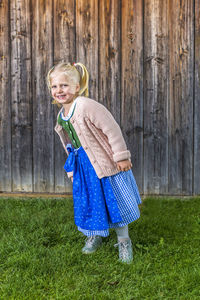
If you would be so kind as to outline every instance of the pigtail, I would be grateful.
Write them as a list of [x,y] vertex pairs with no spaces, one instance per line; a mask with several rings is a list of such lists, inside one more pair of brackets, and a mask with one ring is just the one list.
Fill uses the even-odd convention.
[[48,71],[47,75],[46,80],[49,91],[51,91],[51,85],[50,80],[50,76],[53,70],[54,70],[54,66]]
[[86,68],[82,63],[79,62],[74,64],[75,67],[78,66],[81,68],[82,72],[80,82],[80,86],[79,95],[82,95],[84,92],[84,94],[87,98],[89,94],[88,90],[89,78],[89,74]]

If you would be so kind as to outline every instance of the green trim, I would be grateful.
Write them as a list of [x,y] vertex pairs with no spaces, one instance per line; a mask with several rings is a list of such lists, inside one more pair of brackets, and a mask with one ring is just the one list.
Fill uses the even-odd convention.
[[[59,114],[58,123],[58,124],[62,126],[65,131],[66,131],[71,142],[74,147],[74,148],[78,148],[81,147],[81,144],[79,139],[73,126],[70,121],[70,119],[67,121],[63,120]],[[73,111],[74,113],[74,110]]]

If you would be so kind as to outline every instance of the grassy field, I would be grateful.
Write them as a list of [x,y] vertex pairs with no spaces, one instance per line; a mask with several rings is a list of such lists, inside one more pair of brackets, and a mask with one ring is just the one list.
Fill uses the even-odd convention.
[[188,199],[172,198],[163,198],[147,197],[141,206],[141,218],[130,226],[130,235],[133,243],[134,259],[132,265],[125,265],[118,262],[118,250],[113,246],[116,242],[115,232],[111,229],[109,237],[104,239],[103,246],[95,253],[91,255],[83,255],[81,251],[85,238],[75,227],[73,217],[73,204],[71,199],[24,199],[0,198],[0,299],[30,299],[116,299],[123,299],[127,300],[136,299],[160,299],[189,300],[200,299],[200,197]]

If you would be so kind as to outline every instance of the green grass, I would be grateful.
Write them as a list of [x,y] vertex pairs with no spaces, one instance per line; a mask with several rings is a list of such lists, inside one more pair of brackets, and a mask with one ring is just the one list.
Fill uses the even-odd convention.
[[73,217],[73,204],[71,199],[12,199],[0,198],[0,299],[98,299],[123,299],[127,300],[136,299],[176,299],[186,300],[200,299],[200,198],[180,199],[147,197],[141,207],[141,218],[130,225],[130,235],[133,243],[134,261],[131,265],[125,265],[118,262],[118,250],[112,246],[116,243],[115,231],[111,230],[109,237],[104,239],[103,246],[95,253],[91,255],[83,255],[81,251],[85,238],[75,227]]

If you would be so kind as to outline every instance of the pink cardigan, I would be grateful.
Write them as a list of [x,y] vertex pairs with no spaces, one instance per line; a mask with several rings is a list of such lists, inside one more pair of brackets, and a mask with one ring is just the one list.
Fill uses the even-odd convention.
[[[95,170],[98,177],[100,178],[113,175],[119,173],[116,162],[129,159],[131,156],[130,152],[127,148],[119,126],[109,111],[101,104],[87,97],[79,96],[76,102],[76,107],[73,115],[70,120],[77,134],[81,144],[87,154],[89,159]],[[67,143],[70,143],[66,131],[57,122],[55,129],[59,136],[66,152],[68,154],[66,147]],[[68,177],[73,176],[73,172],[69,172]],[[59,110],[58,117],[60,112]]]

